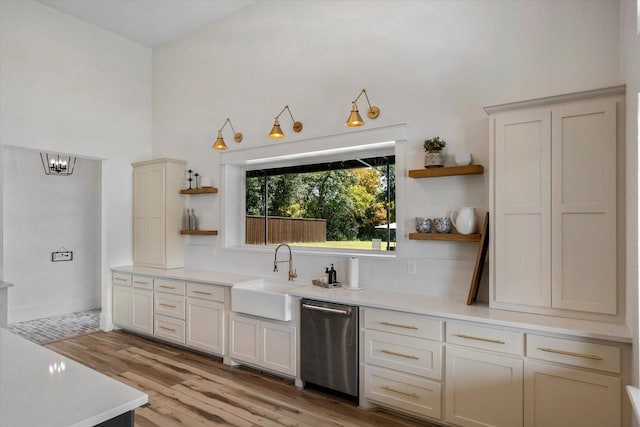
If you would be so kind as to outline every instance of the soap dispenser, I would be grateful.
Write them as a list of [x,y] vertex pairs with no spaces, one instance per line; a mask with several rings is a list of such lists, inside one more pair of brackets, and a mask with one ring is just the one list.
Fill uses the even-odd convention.
[[332,284],[337,283],[337,273],[335,269],[333,264],[331,264],[331,268],[329,271],[329,283]]

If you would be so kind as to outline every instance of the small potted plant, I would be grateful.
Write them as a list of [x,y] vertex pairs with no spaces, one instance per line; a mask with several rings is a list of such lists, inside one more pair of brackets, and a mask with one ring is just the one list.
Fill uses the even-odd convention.
[[425,162],[424,164],[426,168],[433,167],[442,167],[444,164],[444,159],[440,151],[446,146],[446,142],[438,136],[425,140],[423,145],[425,152]]

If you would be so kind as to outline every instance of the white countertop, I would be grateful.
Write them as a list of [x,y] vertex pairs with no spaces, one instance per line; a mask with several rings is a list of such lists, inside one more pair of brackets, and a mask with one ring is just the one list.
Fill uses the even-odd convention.
[[626,343],[632,343],[631,333],[625,325],[532,314],[503,310],[491,309],[485,304],[466,305],[466,301],[460,301],[449,299],[443,299],[427,296],[369,289],[351,290],[344,288],[329,289],[316,286],[306,286],[289,293],[295,296],[354,305],[380,308],[466,321],[479,322],[491,325],[503,326],[559,334],[567,334],[581,337],[607,340]]
[[[347,288],[335,288],[331,289],[308,285],[304,285],[289,293],[293,296],[354,305],[387,309],[473,322],[481,322],[487,324],[543,332],[628,343],[632,343],[632,335],[625,325],[525,313],[505,310],[491,309],[485,304],[466,305],[466,301],[371,289],[351,290]],[[131,274],[145,275],[229,286],[239,283],[257,279],[260,277],[221,272],[201,271],[185,269],[171,269],[167,270],[130,266],[112,267],[113,271]],[[296,280],[293,284],[299,284],[301,280]]]
[[194,270],[181,268],[173,269],[158,269],[145,267],[133,266],[127,266],[112,267],[111,270],[122,273],[140,275],[160,277],[171,279],[181,280],[213,284],[225,286],[232,286],[236,283],[259,279],[258,277],[231,273]]
[[6,288],[13,287],[13,283],[6,282],[2,281],[0,281],[0,289]]
[[[73,427],[93,426],[139,407],[148,401],[147,395],[129,386],[119,382],[56,353],[0,328],[0,427],[31,427],[35,426],[60,427]],[[64,369],[60,368],[64,363]]]

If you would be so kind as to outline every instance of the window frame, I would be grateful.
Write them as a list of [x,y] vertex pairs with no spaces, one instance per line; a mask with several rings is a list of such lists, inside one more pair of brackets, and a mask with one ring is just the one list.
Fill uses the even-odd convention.
[[253,147],[220,153],[222,197],[221,204],[221,229],[218,236],[222,251],[257,252],[272,252],[275,245],[246,245],[245,222],[246,217],[245,182],[246,171],[258,169],[262,167],[284,167],[304,163],[344,160],[356,157],[371,157],[395,154],[396,214],[396,251],[367,251],[346,250],[335,248],[312,248],[296,246],[294,250],[299,253],[330,255],[395,258],[399,256],[402,249],[400,241],[404,233],[404,216],[402,207],[405,199],[403,190],[407,172],[404,163],[406,124],[400,124],[377,128],[287,142],[281,141],[258,147]]

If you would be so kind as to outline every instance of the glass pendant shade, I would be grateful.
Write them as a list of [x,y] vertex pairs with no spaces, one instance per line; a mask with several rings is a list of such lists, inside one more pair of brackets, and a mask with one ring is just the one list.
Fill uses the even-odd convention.
[[269,135],[270,138],[279,139],[284,138],[285,136],[283,132],[277,119],[275,119],[274,125]]
[[212,147],[213,148],[217,150],[225,150],[228,148],[224,141],[223,136],[222,138],[221,132],[218,132],[218,135],[216,140]]
[[348,119],[345,126],[354,127],[360,126],[364,125],[364,122],[361,116],[360,116],[359,112],[355,103],[353,103],[353,106],[350,114]]

